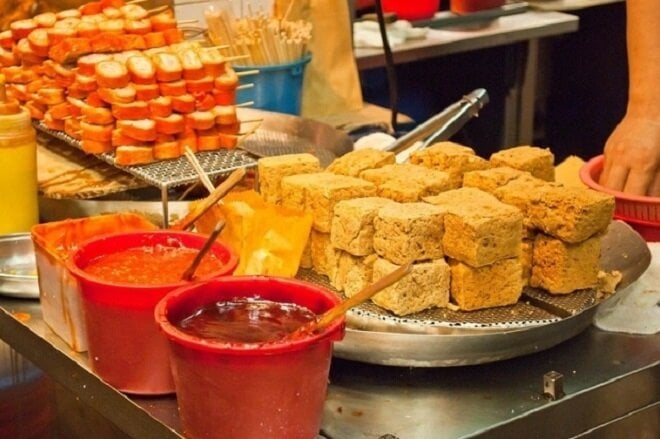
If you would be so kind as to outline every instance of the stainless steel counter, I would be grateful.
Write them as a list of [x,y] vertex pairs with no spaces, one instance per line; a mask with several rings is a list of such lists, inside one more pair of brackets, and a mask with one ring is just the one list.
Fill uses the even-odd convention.
[[[656,437],[660,427],[660,336],[637,336],[609,333],[590,327],[574,338],[546,351],[498,363],[450,368],[408,368],[377,366],[336,359],[333,363],[322,434],[333,439],[394,437],[398,438],[513,437],[557,438],[574,436],[590,429],[620,437],[621,429],[637,438]],[[0,337],[20,353],[129,435],[138,438],[181,438],[175,397],[141,398],[129,397],[111,388],[90,371],[86,356],[74,352],[42,322],[39,301],[0,298]],[[551,370],[563,374],[565,397],[551,402],[543,397],[543,375]]]

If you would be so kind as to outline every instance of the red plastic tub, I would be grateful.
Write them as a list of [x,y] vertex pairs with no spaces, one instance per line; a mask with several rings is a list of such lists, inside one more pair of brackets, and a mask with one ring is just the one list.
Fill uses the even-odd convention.
[[155,318],[169,341],[180,416],[185,436],[192,438],[312,438],[318,436],[326,392],[333,342],[343,338],[344,321],[337,321],[319,333],[300,338],[262,343],[223,342],[191,336],[177,327],[180,321],[206,305],[243,297],[259,298],[276,302],[302,305],[317,314],[324,312],[340,301],[337,296],[322,287],[296,280],[269,277],[241,276],[218,278],[177,290],[167,295],[156,307]]
[[614,217],[628,223],[648,242],[656,242],[660,241],[660,197],[641,196],[633,195],[610,189],[598,183],[601,174],[604,166],[604,158],[602,154],[593,158],[583,165],[580,171],[580,178],[588,187],[597,191],[609,194],[615,197],[615,208]]
[[384,12],[391,12],[396,13],[397,17],[400,19],[412,21],[432,18],[436,12],[438,12],[440,4],[440,0],[417,0],[413,1],[407,0],[382,0],[382,7]]
[[[88,353],[92,369],[104,380],[121,391],[134,394],[165,394],[175,392],[170,368],[167,342],[159,333],[158,327],[153,320],[154,309],[159,300],[172,290],[190,284],[183,281],[149,285],[111,281],[90,274],[85,270],[94,262],[105,256],[119,254],[129,249],[160,246],[200,249],[206,240],[206,236],[194,233],[173,231],[150,231],[106,235],[84,242],[67,262],[67,267],[80,283],[84,318],[87,327]],[[237,258],[233,252],[217,241],[210,251],[225,264],[210,276],[220,276],[232,273],[237,263]]]

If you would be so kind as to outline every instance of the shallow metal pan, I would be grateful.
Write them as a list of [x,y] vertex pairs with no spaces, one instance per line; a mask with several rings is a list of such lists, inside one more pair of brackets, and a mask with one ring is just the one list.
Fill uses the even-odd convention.
[[37,279],[36,262],[33,245],[30,235],[26,233],[18,233],[0,236],[0,294],[5,296],[19,298],[39,298],[39,291]]

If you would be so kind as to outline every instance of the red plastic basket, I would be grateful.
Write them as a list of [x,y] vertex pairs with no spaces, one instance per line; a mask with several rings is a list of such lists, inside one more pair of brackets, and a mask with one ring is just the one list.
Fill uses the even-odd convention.
[[614,196],[616,203],[614,217],[627,222],[634,228],[648,241],[660,241],[660,197],[653,197],[633,195],[610,189],[599,184],[598,181],[604,165],[604,157],[600,155],[588,161],[580,170],[580,178],[589,188]]

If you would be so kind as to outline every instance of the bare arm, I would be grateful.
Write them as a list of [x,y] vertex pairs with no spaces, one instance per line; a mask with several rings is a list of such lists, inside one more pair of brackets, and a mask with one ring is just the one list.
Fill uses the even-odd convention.
[[604,151],[605,157],[605,167],[600,181],[604,186],[634,194],[660,196],[660,9],[657,0],[627,0],[627,41],[629,76],[629,94],[626,114],[607,141]]

